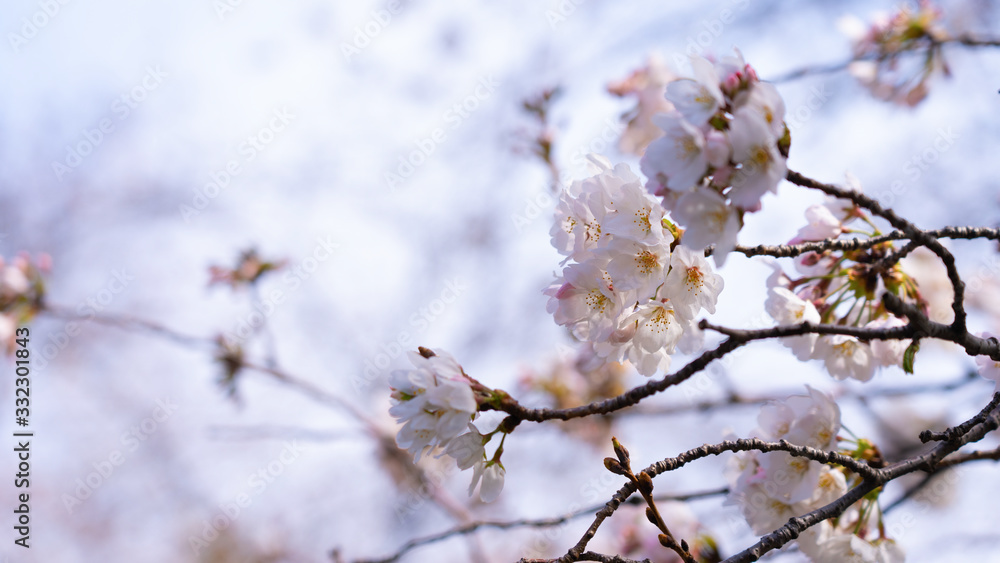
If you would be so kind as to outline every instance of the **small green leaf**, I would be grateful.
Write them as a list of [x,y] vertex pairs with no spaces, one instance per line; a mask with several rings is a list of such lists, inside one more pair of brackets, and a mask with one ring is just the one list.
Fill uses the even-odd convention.
[[914,340],[907,348],[904,353],[903,362],[903,369],[908,374],[914,374],[913,367],[915,355],[920,348],[919,340]]

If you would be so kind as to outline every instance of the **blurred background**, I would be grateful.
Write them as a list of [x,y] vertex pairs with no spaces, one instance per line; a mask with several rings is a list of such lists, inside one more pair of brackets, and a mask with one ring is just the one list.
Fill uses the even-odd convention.
[[[868,21],[895,3],[747,1],[617,3],[598,0],[436,3],[203,0],[154,3],[9,1],[0,12],[0,252],[8,260],[19,251],[52,256],[47,301],[53,308],[33,322],[31,550],[13,545],[12,513],[5,507],[0,559],[12,562],[183,561],[204,562],[342,561],[389,556],[407,541],[470,521],[549,517],[605,502],[621,483],[601,466],[614,432],[642,465],[756,426],[757,399],[803,391],[803,383],[843,394],[844,424],[896,454],[914,446],[919,429],[960,421],[983,406],[991,385],[983,380],[901,399],[879,391],[962,380],[974,362],[947,349],[927,347],[913,376],[887,369],[866,387],[837,384],[814,363],[801,364],[778,343],[757,343],[676,390],[611,419],[574,424],[523,425],[505,443],[506,488],[497,503],[484,505],[466,495],[469,477],[442,460],[427,459],[417,475],[375,436],[394,436],[386,378],[417,345],[449,350],[475,378],[533,405],[573,404],[640,384],[644,379],[625,369],[603,390],[564,374],[575,357],[575,344],[545,311],[544,289],[562,260],[548,242],[554,199],[551,167],[532,153],[540,139],[552,141],[551,163],[569,180],[586,175],[583,155],[594,152],[639,166],[618,144],[637,98],[607,91],[655,58],[684,73],[686,53],[728,55],[737,46],[764,80],[779,78],[793,140],[788,167],[820,180],[841,183],[850,170],[865,188],[923,227],[1000,223],[994,160],[1000,127],[1000,52],[945,46],[951,77],[934,76],[926,99],[914,108],[877,100],[845,70],[787,78],[797,68],[844,63],[853,52],[837,21],[847,14]],[[961,546],[968,560],[1000,561],[991,499],[1000,491],[992,464],[967,466],[925,498],[889,513],[911,561],[940,561],[935,545]],[[504,561],[564,554],[591,522],[585,516],[552,528],[490,529],[412,550],[401,561]],[[727,282],[713,321],[730,326],[761,326],[768,265],[734,255],[720,272]],[[740,233],[741,244],[784,243],[805,223],[802,213],[819,195],[784,183]],[[697,521],[729,556],[755,541],[736,508],[717,495],[692,502],[674,517]],[[972,328],[995,330],[995,244],[955,242],[960,267],[980,281]],[[957,0],[940,3],[949,31],[997,36],[997,15],[992,1]],[[723,456],[657,479],[657,492],[711,491],[723,486]],[[283,266],[248,285],[209,284],[211,266],[232,268],[249,248]],[[591,544],[596,551],[619,552],[628,533],[655,537],[638,512],[623,511]],[[211,340],[222,333],[239,342],[252,369],[227,370]],[[13,403],[13,363],[7,359],[0,385],[4,414]],[[523,105],[555,89],[542,122]],[[722,409],[692,409],[735,394],[751,403]],[[17,490],[0,487],[1,506],[14,507]],[[16,459],[0,455],[0,473],[14,475]],[[803,561],[793,549],[770,557],[772,561]],[[100,320],[68,326],[75,315]]]

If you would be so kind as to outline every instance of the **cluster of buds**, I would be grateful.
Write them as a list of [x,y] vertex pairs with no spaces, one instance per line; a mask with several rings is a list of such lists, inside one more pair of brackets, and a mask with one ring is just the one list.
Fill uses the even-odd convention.
[[[843,18],[840,23],[842,29],[854,42],[854,61],[849,68],[850,72],[879,99],[911,107],[920,103],[928,95],[928,83],[931,77],[939,72],[945,76],[951,74],[942,54],[942,43],[949,37],[940,24],[942,12],[927,1],[921,1],[916,9],[904,4],[892,15],[879,15],[869,28],[856,18]],[[909,52],[923,52],[914,60],[905,60],[904,55]]]
[[241,253],[234,268],[230,268],[213,265],[209,268],[210,277],[209,286],[216,285],[229,285],[233,290],[253,285],[266,273],[279,270],[285,266],[286,260],[266,261],[261,258],[256,250],[251,248]]
[[0,257],[0,341],[10,355],[15,347],[15,335],[17,327],[31,320],[44,306],[45,287],[43,276],[51,270],[51,258],[46,254],[41,254],[33,261],[29,255],[22,253],[9,262]]

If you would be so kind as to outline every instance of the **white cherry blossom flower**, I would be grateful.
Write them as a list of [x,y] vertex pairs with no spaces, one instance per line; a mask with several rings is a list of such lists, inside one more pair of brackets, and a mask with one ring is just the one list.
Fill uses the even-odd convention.
[[470,432],[461,435],[451,440],[445,450],[445,454],[453,457],[456,461],[459,469],[464,470],[471,468],[477,463],[484,462],[485,457],[484,436],[470,423],[468,426]]
[[821,205],[812,205],[805,211],[806,219],[810,222],[806,226],[801,228],[795,238],[789,243],[796,244],[805,241],[821,241],[827,239],[832,239],[837,237],[843,232],[843,226],[841,222],[828,207]]
[[601,220],[603,219],[603,208],[599,217],[595,215],[589,205],[579,199],[574,199],[565,192],[561,195],[555,210],[555,221],[550,231],[552,245],[562,254],[570,258],[585,259],[589,255],[589,251],[596,247],[600,241],[602,234]]
[[741,226],[740,219],[737,215],[735,209],[727,205],[725,200],[719,193],[707,188],[699,188],[690,192],[684,193],[677,202],[673,215],[686,229],[681,244],[695,250],[701,250],[710,245],[715,245],[714,257],[717,265],[722,265],[727,255],[736,246],[738,233]]
[[[765,311],[780,325],[798,324],[805,322],[819,324],[821,319],[819,313],[813,303],[802,299],[787,288],[778,286],[770,289],[765,304]],[[783,338],[782,343],[791,349],[798,359],[804,361],[811,358],[818,338],[817,334],[805,334],[803,335]]]
[[635,290],[639,299],[652,298],[656,290],[663,282],[670,259],[670,248],[668,243],[662,242],[656,245],[650,245],[624,238],[615,238],[600,253],[608,259],[606,270],[615,284],[616,289],[626,291]]
[[678,314],[687,320],[693,320],[701,309],[714,313],[718,297],[725,285],[722,276],[716,274],[702,252],[692,250],[683,246],[678,246],[673,253],[670,264],[671,268],[665,279],[662,295],[669,298]]
[[830,272],[837,264],[837,260],[832,253],[826,252],[822,253],[812,252],[806,252],[794,258],[793,263],[796,270],[804,276],[809,277],[823,276]]
[[877,546],[871,542],[867,541],[856,535],[848,533],[835,534],[818,544],[818,551],[814,563],[903,563],[906,554],[891,540],[880,541]]
[[870,346],[854,337],[845,335],[821,336],[817,341],[813,356],[823,360],[828,371],[835,379],[842,380],[849,378],[864,382],[870,380],[873,376],[877,363]]
[[842,471],[833,469],[829,466],[821,464],[822,470],[812,497],[799,504],[804,513],[820,508],[840,498],[846,493],[848,489],[845,475]]
[[631,117],[619,141],[619,148],[624,153],[630,153],[641,156],[650,142],[661,135],[661,130],[652,123],[652,116],[674,110],[673,105],[665,99],[665,90],[666,84],[677,78],[660,55],[654,53],[649,58],[645,67],[635,71],[626,79],[609,84],[608,91],[618,97],[633,96],[638,99],[636,108],[628,113]]
[[756,82],[750,89],[738,97],[737,105],[749,108],[757,112],[763,119],[772,135],[777,139],[783,135],[784,127],[785,103],[773,84],[764,82]]
[[714,65],[704,57],[692,56],[690,60],[694,74],[694,79],[678,79],[667,84],[665,96],[687,121],[697,126],[705,124],[718,110],[724,104],[724,97],[719,85],[720,81]]
[[[625,163],[612,167],[606,159],[597,155],[588,155],[589,160],[599,172],[583,180],[574,182],[561,195],[555,211],[555,222],[550,231],[553,246],[561,253],[581,263],[589,258],[593,250],[606,244],[609,239],[605,223],[611,207],[617,202],[635,206],[633,213],[640,209],[634,192],[642,192],[642,183]],[[657,218],[652,208],[650,214],[654,220],[662,219],[662,214]]]
[[[904,354],[911,341],[899,339],[881,340],[874,339],[869,342],[874,359],[882,366],[901,366],[903,361]],[[906,326],[906,322],[892,315],[872,321],[865,325],[865,328],[874,329],[882,329]]]
[[611,213],[607,214],[604,224],[606,231],[614,237],[622,237],[646,244],[653,245],[673,242],[673,236],[663,228],[664,208],[655,200],[636,182],[622,186],[621,194],[613,203],[614,208]]
[[[848,223],[858,218],[857,207],[852,201],[828,196],[825,200],[823,205],[831,212],[836,219],[842,223]],[[853,174],[849,172],[845,172],[845,188],[851,191],[861,193],[863,189],[859,179]]]
[[768,191],[775,192],[778,184],[785,176],[787,170],[785,160],[778,151],[775,137],[771,132],[765,119],[755,109],[745,107],[737,110],[731,123],[729,136],[733,146],[733,160],[740,166],[732,180],[732,188],[728,195],[733,204],[744,209],[755,208],[760,202],[762,196]]
[[396,437],[397,444],[411,453],[417,462],[425,451],[437,447],[446,447],[450,441],[463,433],[478,407],[470,382],[455,359],[447,352],[435,351],[436,355],[429,358],[412,352],[408,355],[416,368],[409,370],[395,370],[390,375],[391,396],[393,404],[388,411],[403,425]]
[[820,476],[825,466],[821,463],[806,458],[793,456],[787,452],[769,452],[758,455],[758,463],[764,474],[764,478],[768,485],[767,490],[770,495],[789,504],[795,504],[812,498],[819,483]]
[[639,305],[634,312],[625,319],[623,335],[628,337],[618,345],[619,358],[626,357],[636,368],[639,373],[647,377],[668,370],[671,362],[670,355],[674,353],[684,331],[684,321],[677,316],[670,301],[666,300],[658,300]]
[[613,289],[610,277],[591,262],[580,264],[570,264],[563,272],[564,281],[551,285],[544,293],[550,297],[547,307],[548,312],[553,314],[557,324],[571,327],[578,338],[595,341],[606,339],[617,327],[617,321],[623,310],[622,294]]
[[784,439],[796,445],[811,447],[828,451],[836,448],[838,434],[841,428],[839,407],[831,397],[809,386],[805,386],[809,395],[794,395],[783,401],[771,402],[762,407],[758,417],[759,433],[763,438],[775,441]]
[[733,492],[731,499],[740,507],[744,517],[755,534],[764,534],[770,532],[784,524],[790,519],[800,515],[793,504],[786,502],[771,495],[763,483],[753,483]]
[[651,181],[657,178],[665,178],[666,187],[675,191],[690,190],[706,174],[708,166],[708,155],[705,150],[705,137],[701,130],[692,125],[676,112],[654,117],[654,123],[664,131],[664,135],[651,143],[641,161],[641,170]]

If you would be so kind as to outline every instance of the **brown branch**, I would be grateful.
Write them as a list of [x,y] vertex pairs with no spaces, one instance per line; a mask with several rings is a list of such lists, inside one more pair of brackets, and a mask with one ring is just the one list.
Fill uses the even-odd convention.
[[[393,563],[410,551],[419,547],[431,544],[454,537],[473,533],[484,528],[509,529],[524,527],[532,527],[539,528],[557,526],[578,517],[593,513],[603,507],[604,503],[590,506],[555,517],[536,519],[520,519],[508,521],[476,521],[441,532],[408,541],[391,555],[380,559],[362,559],[356,560],[352,563]],[[679,495],[664,494],[655,496],[654,499],[660,501],[685,501],[726,494],[730,491],[727,487],[711,490]],[[626,503],[634,505],[642,504],[638,498],[632,498]]]
[[[967,421],[955,427],[944,440],[927,453],[879,469],[845,455],[792,444],[786,441],[769,442],[758,439],[742,439],[722,442],[714,445],[707,444],[653,464],[643,471],[651,477],[679,468],[695,460],[729,451],[759,451],[764,452],[785,451],[792,455],[828,464],[841,465],[862,477],[862,482],[835,501],[799,517],[790,519],[786,524],[760,538],[753,546],[727,559],[723,563],[749,563],[757,560],[769,551],[779,548],[797,538],[802,531],[824,520],[838,516],[870,492],[903,475],[920,470],[935,472],[946,457],[964,445],[978,441],[989,432],[1000,427],[1000,412],[996,408],[1000,401],[1000,393],[996,393],[987,407]],[[577,543],[563,556],[554,560],[531,560],[538,563],[569,563],[582,560],[587,545],[603,522],[638,489],[634,481],[630,481],[617,491],[603,509],[595,515],[595,520]]]
[[[800,517],[794,518],[776,530],[764,536],[753,546],[725,560],[724,563],[748,563],[758,560],[764,553],[782,546],[796,538],[803,530],[824,520],[837,516],[869,492],[903,475],[919,470],[935,471],[942,460],[962,446],[982,439],[987,433],[1000,427],[1000,412],[995,407],[987,413],[985,409],[965,423],[955,428],[968,428],[965,433],[939,443],[934,449],[922,455],[899,462],[882,469],[874,470],[875,476],[865,478],[863,482],[836,501]],[[990,404],[994,405],[1000,401],[1000,394],[995,394]]]
[[[871,328],[805,323],[754,330],[740,330],[718,327],[703,320],[700,324],[701,328],[708,328],[729,336],[713,350],[706,351],[676,372],[657,380],[653,380],[615,397],[581,406],[563,409],[539,408],[526,408],[507,394],[499,404],[482,406],[482,410],[499,410],[510,414],[507,428],[511,429],[522,421],[539,422],[550,420],[565,420],[601,414],[608,414],[635,405],[643,399],[683,382],[702,370],[713,361],[752,341],[814,333],[819,334],[840,334],[854,336],[864,340],[909,339],[919,335],[923,337],[936,337],[952,341],[959,341],[946,326],[930,323],[926,327],[912,323],[903,327],[883,328]],[[1000,354],[1000,344],[968,335],[969,345]]]
[[925,246],[937,255],[945,265],[949,279],[953,288],[953,305],[954,319],[950,329],[957,335],[966,334],[966,312],[964,306],[964,284],[957,269],[954,257],[936,238],[921,230],[908,221],[900,217],[891,209],[883,207],[879,202],[859,192],[820,182],[807,177],[790,169],[785,176],[787,180],[797,185],[818,190],[835,197],[852,201],[857,205],[888,221],[893,227],[906,234],[908,238]]
[[[823,65],[814,65],[801,67],[781,74],[769,81],[775,83],[790,82],[810,75],[823,74],[830,74],[846,70],[852,63],[856,62],[877,60],[877,56],[865,56],[861,57],[853,57],[845,61]],[[918,44],[908,49],[901,50],[896,54],[909,52],[915,54],[923,53],[949,43],[972,47],[995,47],[1000,46],[1000,39],[985,37],[974,37],[970,35],[962,35],[960,36]]]

